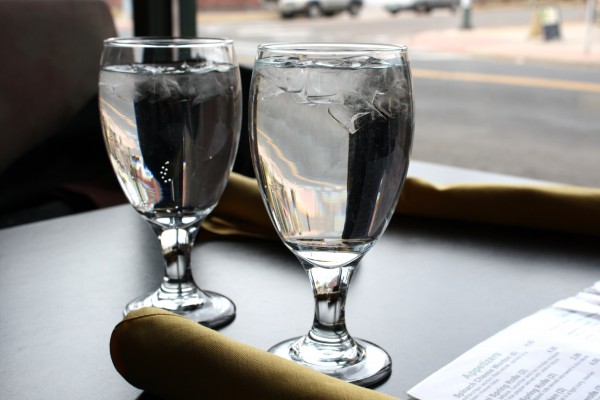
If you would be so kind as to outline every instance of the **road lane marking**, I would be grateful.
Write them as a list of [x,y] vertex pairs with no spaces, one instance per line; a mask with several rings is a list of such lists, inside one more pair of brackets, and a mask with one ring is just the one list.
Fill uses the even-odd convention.
[[600,84],[578,81],[517,76],[465,72],[445,71],[421,69],[413,69],[412,72],[413,77],[429,79],[449,80],[475,82],[531,87],[540,88],[562,90],[595,93],[600,93]]

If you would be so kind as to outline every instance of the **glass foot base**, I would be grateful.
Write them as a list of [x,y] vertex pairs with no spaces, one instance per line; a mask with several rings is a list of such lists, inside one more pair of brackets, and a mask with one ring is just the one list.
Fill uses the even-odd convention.
[[170,296],[165,298],[164,293],[160,289],[150,294],[140,297],[128,303],[124,310],[124,315],[127,315],[130,311],[144,307],[153,307],[160,308],[181,315],[202,325],[214,329],[226,326],[234,320],[236,315],[236,306],[230,299],[218,293],[207,291],[199,291],[190,296],[180,297],[174,298]]
[[302,361],[292,356],[293,351],[291,349],[303,337],[299,337],[284,341],[272,347],[268,351],[281,357],[292,361],[328,375],[360,386],[368,387],[372,387],[385,381],[391,375],[391,359],[387,352],[375,344],[359,339],[354,340],[365,349],[364,358],[360,361],[354,364],[349,365],[329,366],[318,365]]

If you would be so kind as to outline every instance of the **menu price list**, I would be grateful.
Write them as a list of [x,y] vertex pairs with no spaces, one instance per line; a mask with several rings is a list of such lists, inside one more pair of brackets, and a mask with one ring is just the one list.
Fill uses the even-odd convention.
[[445,400],[449,399],[470,400],[600,400],[600,282],[573,297],[559,302],[516,323],[470,350],[408,391],[411,397],[421,400]]

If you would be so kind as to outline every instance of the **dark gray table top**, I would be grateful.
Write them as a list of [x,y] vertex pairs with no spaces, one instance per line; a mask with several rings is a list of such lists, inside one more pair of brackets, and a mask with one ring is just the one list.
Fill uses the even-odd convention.
[[[352,335],[375,342],[388,350],[394,361],[391,378],[377,390],[405,399],[405,391],[468,349],[517,320],[572,294],[600,279],[600,249],[596,238],[395,216],[384,236],[363,260],[350,289],[347,307],[348,326]],[[137,399],[141,393],[123,380],[111,365],[108,344],[112,328],[120,321],[122,306],[134,297],[157,287],[163,274],[162,260],[154,234],[128,205],[0,231],[0,399]],[[196,244],[192,258],[195,278],[202,287],[229,295],[239,307],[236,320],[220,332],[233,338],[264,349],[284,339],[306,333],[312,320],[312,301],[309,283],[296,259],[278,242],[226,239]],[[410,172],[437,182],[490,180],[509,181],[513,178],[414,162]]]

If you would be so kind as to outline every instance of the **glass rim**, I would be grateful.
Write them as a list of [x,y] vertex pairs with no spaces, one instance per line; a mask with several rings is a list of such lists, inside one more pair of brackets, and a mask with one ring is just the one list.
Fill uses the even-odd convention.
[[360,54],[382,52],[399,52],[403,54],[407,53],[408,49],[406,45],[387,44],[377,43],[363,43],[341,42],[290,42],[288,43],[281,42],[277,43],[269,43],[258,45],[258,51],[268,51],[272,53],[309,55],[338,54]]
[[114,37],[106,39],[103,42],[105,47],[149,48],[189,48],[226,46],[233,45],[233,40],[228,38],[210,37],[182,37],[140,36],[138,37]]

